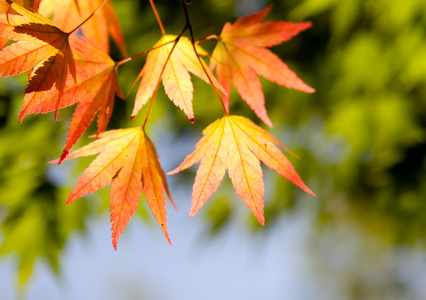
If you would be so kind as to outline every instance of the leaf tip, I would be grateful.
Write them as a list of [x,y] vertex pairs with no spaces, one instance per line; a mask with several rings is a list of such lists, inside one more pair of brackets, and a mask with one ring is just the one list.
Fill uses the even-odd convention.
[[115,250],[116,251],[117,251],[119,236],[120,238],[120,233],[113,231],[111,238],[112,236],[112,243],[113,247]]
[[176,211],[179,212],[179,211],[176,205],[171,197],[169,193],[168,192],[168,197],[170,202]]
[[170,239],[168,235],[167,234],[167,238],[166,236],[168,242],[171,247],[172,245],[171,240]]
[[117,250],[117,245],[118,241],[114,240],[113,241],[113,247],[116,252]]
[[59,110],[59,107],[57,107],[55,111],[54,118],[54,122],[56,122]]
[[310,21],[307,21],[299,23],[304,26],[304,29],[308,29],[308,28],[312,27],[312,22]]
[[53,160],[46,163],[50,163],[48,164],[57,163],[58,163],[59,159],[55,159],[57,160]]
[[191,118],[189,119],[192,124],[194,124],[195,121],[194,118]]
[[192,207],[190,211],[190,217],[193,218],[194,218],[194,217],[200,208],[201,207],[195,207],[197,206],[193,207]]
[[165,174],[169,175],[173,175],[177,174],[180,170],[178,166],[177,168],[176,168],[172,170]]
[[265,120],[264,121],[265,123],[268,127],[273,128],[273,126],[272,121],[268,118]]
[[313,196],[316,196],[316,194],[306,186],[305,185],[304,191]]
[[313,196],[316,196],[316,194],[308,187],[306,185],[303,181],[299,180],[301,181],[299,183],[293,182],[293,183],[299,187],[307,193]]
[[57,159],[58,165],[59,166],[61,164],[68,154],[70,152],[66,150],[63,150],[63,152],[60,157],[58,161]]
[[314,93],[316,90],[313,88],[309,86],[308,85],[305,91],[307,93]]

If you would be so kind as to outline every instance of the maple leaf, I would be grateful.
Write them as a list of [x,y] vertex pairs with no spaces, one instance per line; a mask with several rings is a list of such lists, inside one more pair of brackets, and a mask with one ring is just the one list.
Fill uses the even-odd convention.
[[[127,53],[122,32],[116,15],[113,6],[110,2],[106,2],[82,27],[83,34],[86,38],[89,41],[105,52],[109,54],[109,34],[110,34],[120,50],[123,56],[127,58]],[[62,30],[66,32],[71,30],[81,23],[101,4],[102,0],[43,0],[40,9],[40,13],[46,16],[54,15],[52,21]]]
[[75,66],[71,49],[69,43],[69,34],[62,31],[58,28],[49,20],[37,13],[30,12],[16,3],[13,3],[9,6],[20,15],[6,13],[0,14],[0,27],[7,29],[0,32],[0,37],[16,40],[18,41],[1,49],[0,54],[0,76],[11,76],[25,72],[33,69],[25,94],[36,92],[40,92],[40,97],[44,97],[48,92],[54,92],[56,96],[56,117],[68,73],[69,72],[75,81],[76,73]]
[[261,23],[273,6],[269,6],[263,10],[237,20],[233,25],[229,23],[225,24],[217,44],[212,54],[210,64],[211,70],[216,69],[216,75],[219,82],[224,88],[226,92],[223,97],[228,110],[231,87],[233,82],[242,99],[247,102],[259,118],[272,128],[272,123],[267,114],[264,97],[258,75],[262,76],[271,81],[287,87],[310,93],[315,92],[312,88],[305,84],[292,70],[273,53],[267,48],[289,40],[301,31],[311,27],[311,22],[294,23],[283,21],[270,21]]
[[[99,111],[98,122],[98,134],[105,130],[112,113],[115,93],[123,99],[123,96],[117,82],[116,64],[107,54],[100,50],[94,48],[85,41],[79,38],[72,36],[70,39],[70,44],[73,50],[76,69],[76,82],[68,76],[59,109],[79,102],[73,115],[67,137],[67,141],[59,162],[63,160],[71,148],[86,130]],[[42,100],[34,93],[29,93],[24,98],[24,103],[19,114],[20,123],[25,116],[31,113],[46,113],[55,110],[56,96],[51,93],[45,96]]]
[[248,119],[243,117],[227,115],[208,126],[203,132],[204,136],[197,144],[194,152],[186,157],[179,167],[167,174],[174,174],[188,168],[201,160],[200,166],[197,171],[193,190],[190,214],[192,218],[218,188],[227,170],[233,185],[238,195],[252,211],[261,225],[264,225],[264,191],[263,174],[260,164],[261,160],[269,167],[310,194],[315,195],[303,182],[292,165],[275,144],[287,149],[271,135]]
[[174,206],[174,204],[170,195],[165,175],[161,167],[153,144],[141,127],[107,131],[99,134],[97,140],[69,154],[66,159],[88,156],[99,154],[96,158],[83,173],[66,202],[68,204],[85,195],[97,191],[112,182],[110,193],[110,205],[112,229],[112,242],[115,249],[117,249],[117,242],[122,232],[135,212],[142,193],[144,193],[149,206],[169,243],[171,243],[167,229],[166,203],[165,192]]
[[[178,37],[173,35],[163,35],[161,39],[157,42],[149,53],[145,64],[137,79],[142,78],[136,97],[134,108],[132,113],[132,117],[136,116],[139,111],[151,98],[161,78],[167,96],[173,101],[175,105],[182,109],[192,123],[194,119],[192,104],[193,87],[189,73],[190,72],[208,83],[210,78],[217,89],[224,91],[211,72],[202,60],[202,66],[189,39],[185,37],[181,37],[173,49],[173,42]],[[197,44],[196,48],[198,55],[207,55],[207,53]]]

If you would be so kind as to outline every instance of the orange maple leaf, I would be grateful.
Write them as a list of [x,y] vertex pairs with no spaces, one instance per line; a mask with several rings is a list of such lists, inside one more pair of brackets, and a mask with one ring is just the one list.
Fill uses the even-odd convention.
[[[139,111],[149,100],[158,86],[159,81],[162,80],[166,94],[173,101],[175,105],[182,109],[192,123],[194,120],[194,115],[192,106],[193,88],[189,72],[200,78],[209,84],[210,82],[206,72],[217,89],[224,91],[202,59],[202,66],[189,39],[185,37],[181,37],[173,49],[174,42],[177,36],[171,35],[163,35],[161,39],[157,42],[149,53],[145,64],[137,79],[142,78],[136,97],[135,104],[132,114],[132,117],[136,116]],[[208,55],[198,44],[196,47],[198,55]]]
[[[72,36],[70,39],[70,44],[73,50],[76,69],[76,82],[68,76],[59,108],[63,108],[78,102],[70,124],[70,128],[68,132],[67,141],[60,160],[61,162],[68,152],[89,126],[99,110],[98,123],[98,134],[105,130],[112,113],[115,93],[122,98],[123,97],[117,81],[116,64],[107,54],[100,50],[94,48],[85,41],[79,38]],[[55,110],[56,96],[51,93],[42,99],[38,98],[36,93],[25,94],[24,103],[19,114],[20,123],[26,115],[33,113],[46,113]]]
[[[113,5],[109,1],[104,4],[82,27],[83,34],[86,38],[89,41],[105,52],[109,54],[109,34],[110,34],[120,50],[123,56],[127,58],[127,51],[125,46],[124,39]],[[76,26],[81,23],[101,4],[102,0],[43,0],[39,11],[42,15],[47,16],[53,15],[52,21],[62,30],[66,32],[70,31]]]
[[124,129],[107,131],[98,135],[99,139],[69,154],[66,159],[88,156],[99,154],[96,158],[83,173],[66,202],[68,204],[85,195],[96,191],[112,182],[110,193],[110,205],[112,228],[112,242],[115,249],[117,249],[117,242],[122,232],[135,212],[142,193],[144,193],[149,206],[169,243],[171,243],[167,229],[166,203],[165,196],[165,191],[173,205],[174,204],[170,195],[165,175],[159,163],[155,149],[149,138],[141,128]]
[[310,194],[315,195],[304,183],[284,154],[277,148],[276,144],[286,149],[282,144],[267,132],[244,117],[227,115],[208,126],[203,132],[204,136],[197,144],[194,152],[186,157],[180,166],[167,174],[174,174],[188,168],[201,160],[200,166],[197,172],[193,189],[190,214],[192,218],[218,188],[227,170],[233,185],[237,193],[254,214],[261,225],[264,225],[264,191],[263,174],[260,164],[261,160],[269,167]]
[[17,42],[5,47],[0,50],[0,76],[11,76],[25,72],[33,69],[25,94],[38,93],[38,97],[42,98],[52,92],[56,95],[55,116],[56,117],[68,73],[69,72],[75,81],[76,74],[75,65],[71,49],[69,43],[69,38],[70,34],[62,31],[58,28],[49,20],[37,13],[30,12],[16,3],[12,3],[10,7],[19,14],[6,13],[0,14],[0,27],[7,29],[0,32],[1,37],[9,39],[17,40]]
[[241,96],[249,105],[261,120],[272,128],[272,123],[267,114],[264,97],[258,75],[262,76],[271,81],[287,87],[310,93],[315,92],[312,88],[305,84],[292,70],[273,53],[267,48],[284,42],[311,26],[310,22],[293,23],[284,21],[275,21],[261,22],[273,6],[269,6],[263,10],[237,20],[233,25],[229,23],[225,24],[217,44],[212,54],[210,65],[212,70],[216,68],[217,79],[224,88],[227,93],[223,96],[226,108],[229,109],[229,100],[232,82]]

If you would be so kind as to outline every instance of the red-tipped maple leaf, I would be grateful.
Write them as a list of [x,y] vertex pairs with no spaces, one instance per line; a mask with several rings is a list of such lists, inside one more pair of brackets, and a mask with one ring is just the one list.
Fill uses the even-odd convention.
[[311,26],[310,22],[293,23],[284,21],[275,21],[261,22],[273,6],[269,6],[263,10],[237,20],[233,25],[229,23],[225,24],[217,44],[212,54],[210,65],[211,69],[216,68],[217,79],[227,92],[223,97],[227,109],[229,105],[229,100],[232,82],[241,96],[249,105],[261,120],[272,128],[272,123],[267,114],[261,84],[257,75],[261,75],[267,79],[287,87],[310,93],[315,92],[312,88],[305,84],[292,70],[273,53],[267,48],[284,42]]
[[200,166],[197,172],[193,189],[190,214],[192,218],[218,188],[227,170],[233,185],[237,193],[254,214],[261,225],[265,223],[263,208],[264,188],[263,175],[259,160],[263,161],[266,165],[310,194],[315,195],[304,183],[284,154],[279,150],[275,144],[285,147],[271,135],[248,119],[243,117],[227,115],[208,126],[203,132],[204,136],[196,145],[196,149],[192,154],[188,155],[179,167],[168,174],[174,174],[188,168],[201,160]]
[[135,212],[142,193],[144,193],[149,206],[169,243],[170,239],[167,228],[166,204],[165,191],[173,205],[165,175],[159,163],[155,149],[152,143],[141,128],[130,128],[103,132],[99,135],[97,140],[69,154],[66,159],[100,154],[96,158],[83,173],[66,202],[68,204],[85,195],[96,191],[112,182],[110,193],[110,205],[112,228],[112,242],[115,249],[117,249],[117,242],[122,232]]
[[[164,35],[154,46],[149,53],[145,64],[137,79],[142,78],[136,97],[135,104],[132,114],[132,117],[136,116],[140,109],[149,101],[158,85],[159,81],[162,80],[165,91],[168,97],[173,101],[175,105],[182,109],[189,119],[193,122],[194,117],[192,105],[193,93],[193,87],[189,73],[190,72],[208,83],[210,78],[217,89],[224,91],[202,59],[202,66],[189,39],[185,37],[181,37],[174,48],[173,47],[176,36],[170,35]],[[198,55],[208,55],[198,44],[196,47]]]
[[[60,162],[68,153],[72,147],[89,126],[99,110],[98,123],[98,134],[105,130],[112,113],[114,101],[115,93],[123,99],[123,96],[117,83],[116,64],[107,54],[102,51],[96,49],[86,42],[76,37],[70,37],[70,44],[73,50],[77,76],[75,81],[68,77],[63,93],[59,109],[68,106],[78,102],[71,121],[66,144]],[[27,94],[24,98],[24,103],[19,115],[21,123],[26,115],[33,113],[46,113],[55,110],[56,96],[52,93],[41,99],[34,94]]]
[[[108,1],[86,23],[82,26],[82,30],[85,37],[89,41],[105,52],[109,54],[109,34],[110,34],[120,50],[123,56],[127,57],[127,53],[122,32],[112,4]],[[102,0],[44,0],[40,7],[40,13],[46,16],[54,15],[52,21],[62,30],[66,32],[70,31],[87,18],[102,2]]]
[[16,3],[12,3],[11,8],[19,14],[6,13],[0,14],[0,28],[4,26],[5,30],[0,31],[0,36],[9,39],[17,40],[17,42],[3,48],[0,52],[0,76],[11,76],[25,72],[33,69],[25,94],[38,93],[38,98],[43,98],[48,94],[53,92],[56,96],[56,100],[55,109],[57,114],[68,73],[69,72],[75,81],[76,74],[75,65],[71,49],[69,43],[69,34],[62,31],[58,28],[49,20],[37,13],[30,12]]

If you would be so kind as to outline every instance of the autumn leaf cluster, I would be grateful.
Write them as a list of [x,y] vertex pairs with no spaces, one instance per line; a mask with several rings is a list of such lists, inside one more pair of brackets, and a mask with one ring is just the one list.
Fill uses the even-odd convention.
[[[159,162],[155,148],[145,131],[147,122],[158,90],[162,83],[166,96],[194,123],[192,74],[211,86],[223,108],[224,116],[207,127],[194,152],[186,157],[182,164],[168,174],[174,174],[200,162],[193,187],[191,217],[196,213],[218,188],[227,170],[237,194],[254,214],[260,224],[264,225],[264,184],[260,161],[308,193],[314,194],[303,182],[288,159],[278,147],[287,150],[281,143],[266,131],[247,118],[229,114],[232,85],[264,124],[273,127],[267,113],[259,75],[280,85],[309,93],[315,91],[306,84],[276,55],[269,48],[287,41],[312,25],[308,22],[264,21],[271,7],[224,25],[221,33],[195,41],[184,1],[180,0],[186,24],[179,35],[167,34],[152,0],[150,2],[162,33],[153,47],[128,56],[125,41],[113,5],[108,0],[28,0],[18,1],[0,0],[0,76],[6,77],[28,72],[28,82],[19,116],[20,123],[29,114],[54,112],[55,120],[60,109],[75,105],[62,155],[56,162],[78,157],[98,155],[81,176],[66,202],[68,204],[81,197],[94,192],[110,184],[110,204],[113,247],[117,248],[118,239],[134,213],[143,193],[152,212],[168,241],[166,206],[166,195],[173,204],[165,174]],[[117,81],[117,74],[121,65],[134,62],[136,58],[146,54],[146,61],[133,85],[138,87],[131,118],[139,114],[143,106],[150,104],[144,122],[137,127],[105,131],[112,114],[116,97],[125,98]],[[97,132],[95,141],[71,153],[72,148],[89,127],[97,115]],[[123,59],[115,62],[109,55],[110,37],[120,50]],[[216,39],[215,49],[210,54],[200,46],[207,39]]]

